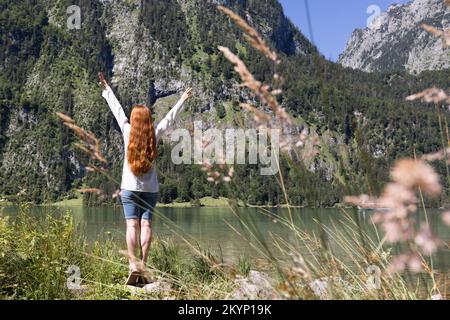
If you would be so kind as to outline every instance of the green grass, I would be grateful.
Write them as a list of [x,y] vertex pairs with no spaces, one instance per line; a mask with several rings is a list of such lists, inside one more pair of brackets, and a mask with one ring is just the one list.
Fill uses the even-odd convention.
[[12,204],[11,202],[3,199],[0,199],[0,207],[4,207],[11,206]]
[[[347,300],[412,300],[423,298],[424,287],[422,283],[416,287],[407,281],[408,274],[390,274],[382,271],[380,275],[381,290],[368,290],[367,283],[370,275],[368,270],[369,266],[375,266],[385,271],[392,256],[390,249],[383,247],[381,239],[361,229],[358,223],[354,221],[352,213],[343,211],[340,222],[334,222],[330,227],[323,225],[317,218],[316,223],[320,227],[318,231],[312,231],[301,227],[301,223],[294,223],[288,218],[273,213],[266,209],[261,208],[259,213],[270,218],[283,227],[285,234],[290,234],[291,238],[288,242],[280,236],[273,235],[272,240],[275,249],[269,246],[255,222],[254,215],[248,215],[238,209],[234,211],[247,231],[243,233],[246,241],[256,243],[259,254],[272,262],[272,266],[284,281],[279,290],[283,295],[292,299],[318,299],[309,284],[314,281],[327,281],[326,290],[326,299]],[[238,268],[248,270],[247,261],[238,261]]]
[[[240,257],[235,264],[228,264],[209,250],[198,246],[194,240],[188,240],[188,246],[178,247],[169,239],[156,238],[152,244],[147,269],[153,278],[158,278],[171,285],[171,291],[148,295],[142,290],[132,290],[124,285],[128,272],[128,263],[126,257],[120,253],[124,249],[110,239],[88,243],[70,214],[61,214],[57,217],[44,214],[36,218],[29,216],[29,207],[21,205],[16,218],[0,217],[0,299],[137,299],[228,299],[236,288],[235,279],[237,275],[247,276],[252,268],[252,261],[247,257]],[[364,288],[368,279],[367,266],[373,263],[385,268],[390,255],[379,248],[377,239],[367,239],[366,247],[359,246],[357,226],[349,219],[344,221],[347,229],[324,228],[328,237],[345,252],[347,263],[330,248],[324,248],[318,236],[293,226],[288,220],[275,216],[271,216],[296,237],[298,248],[277,237],[273,238],[277,248],[288,257],[299,259],[309,253],[309,258],[292,263],[288,260],[270,259],[271,252],[265,250],[264,240],[259,237],[259,231],[253,228],[252,217],[238,214],[247,232],[247,240],[252,241],[259,239],[261,253],[272,263],[272,275],[276,289],[286,297],[293,299],[318,299],[308,285],[315,279],[337,279],[329,284],[329,298],[340,299],[417,299],[417,292],[409,288],[401,275],[382,275],[383,290],[369,291]],[[71,290],[67,287],[68,271],[72,265],[80,268],[82,291]]]
[[[201,207],[210,208],[229,208],[229,203],[230,199],[223,197],[216,198],[210,197],[204,197],[199,200],[200,201],[200,205]],[[193,203],[191,202],[173,202],[175,203],[167,204],[158,204],[158,207],[163,207],[184,208],[189,208],[193,207]],[[239,200],[239,206],[244,206],[243,202]]]
[[[200,199],[201,207],[221,208],[225,208],[229,207],[228,204],[229,199],[221,197],[219,198],[205,197]],[[83,199],[81,198],[67,199],[56,202],[48,204],[48,206],[57,207],[72,207],[83,206]],[[169,204],[165,204],[159,203],[156,207],[180,208],[189,208],[193,207],[192,202],[174,202]],[[0,200],[0,207],[3,203],[5,207],[12,204],[8,202],[1,202]]]
[[202,206],[209,207],[220,207],[224,208],[229,207],[228,203],[229,199],[221,197],[216,199],[216,198],[209,197],[205,197],[200,199]]
[[79,198],[69,199],[62,200],[54,203],[49,204],[50,206],[61,207],[72,207],[83,206],[83,200],[80,196]]
[[[128,263],[126,257],[121,254],[121,248],[111,240],[104,240],[88,244],[77,227],[70,214],[63,214],[59,217],[43,216],[35,219],[29,215],[27,206],[20,206],[19,215],[14,218],[0,217],[0,299],[22,299],[45,300],[64,299],[159,299],[164,297],[159,295],[147,295],[141,291],[131,290],[124,285],[128,272]],[[154,239],[147,269],[154,277],[161,278],[173,288],[165,297],[179,299],[225,299],[234,290],[233,273],[215,265],[218,259],[206,250],[200,249],[191,253],[179,250],[170,240]],[[69,290],[67,283],[71,266],[76,266],[80,269],[81,290]],[[236,270],[231,265],[227,270]]]
[[[223,197],[216,198],[210,197],[204,197],[199,200],[202,207],[209,208],[229,208],[229,203],[230,199]],[[80,196],[79,198],[69,199],[63,200],[56,202],[48,204],[48,206],[59,207],[72,207],[83,206],[83,200]],[[174,202],[168,204],[158,203],[157,207],[170,208],[190,208],[194,207],[193,202]],[[270,207],[268,206],[258,206],[246,205],[249,207],[259,208]],[[238,206],[243,207],[245,206],[242,201],[238,201]],[[4,206],[12,205],[12,203],[7,202],[3,202]],[[286,208],[287,206],[285,205],[281,205],[277,207]],[[0,200],[0,206],[2,206],[2,202]]]

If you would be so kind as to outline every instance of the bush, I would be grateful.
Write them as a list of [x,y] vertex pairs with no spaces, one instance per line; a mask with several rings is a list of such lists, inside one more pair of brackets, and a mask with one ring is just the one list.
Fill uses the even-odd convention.
[[[143,292],[132,292],[124,285],[128,272],[128,262],[113,239],[108,238],[88,244],[76,226],[70,213],[61,214],[51,209],[37,217],[30,215],[28,206],[20,205],[17,217],[0,217],[0,299],[68,300],[75,299],[133,299],[152,298]],[[193,259],[183,259],[177,246],[168,240],[156,239],[152,245],[149,258],[150,271],[155,276],[169,282],[174,290],[171,294],[175,294],[177,298],[203,299],[203,297],[223,299],[227,291],[232,290],[232,283],[221,268],[217,260],[208,252]],[[75,290],[70,290],[67,284],[74,266],[80,269],[81,287]]]
[[86,248],[86,244],[82,238],[76,235],[73,219],[68,214],[59,219],[53,218],[48,215],[43,219],[33,218],[27,215],[25,207],[21,207],[19,214],[15,219],[0,218],[0,296],[19,299],[70,299],[72,295],[67,286],[67,277],[66,271],[72,264],[84,269],[86,259],[83,253]]
[[181,258],[177,247],[170,241],[166,241],[158,239],[152,243],[152,248],[150,251],[149,258],[151,266],[159,271],[163,274],[171,275],[176,277],[180,275],[182,271],[181,262]]

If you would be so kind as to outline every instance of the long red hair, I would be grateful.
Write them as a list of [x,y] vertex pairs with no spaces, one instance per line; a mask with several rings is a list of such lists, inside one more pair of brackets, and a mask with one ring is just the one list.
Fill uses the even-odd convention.
[[133,109],[131,115],[131,129],[129,143],[127,153],[127,157],[128,165],[135,176],[141,176],[149,172],[152,167],[153,166],[157,156],[156,141],[154,125],[150,110],[146,106],[140,105],[136,105]]

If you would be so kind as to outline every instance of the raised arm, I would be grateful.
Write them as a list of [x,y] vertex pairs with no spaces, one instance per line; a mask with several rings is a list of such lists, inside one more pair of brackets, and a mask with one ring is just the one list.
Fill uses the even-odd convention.
[[99,74],[100,82],[101,87],[102,86],[103,90],[102,94],[103,98],[107,101],[108,105],[112,112],[120,128],[122,133],[124,133],[124,126],[128,123],[128,119],[126,116],[120,103],[117,99],[112,90],[106,81],[103,74],[101,73]]
[[159,139],[162,134],[169,128],[173,125],[178,116],[182,110],[185,102],[192,97],[192,89],[188,88],[177,103],[164,118],[158,125],[156,129],[156,138]]

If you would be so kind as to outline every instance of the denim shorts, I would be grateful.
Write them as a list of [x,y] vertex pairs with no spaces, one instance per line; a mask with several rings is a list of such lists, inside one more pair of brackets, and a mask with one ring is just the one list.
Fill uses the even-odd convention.
[[141,192],[122,190],[121,193],[121,197],[125,218],[127,220],[137,219],[140,220],[152,220],[154,208],[155,208],[157,203],[159,194],[157,193]]

